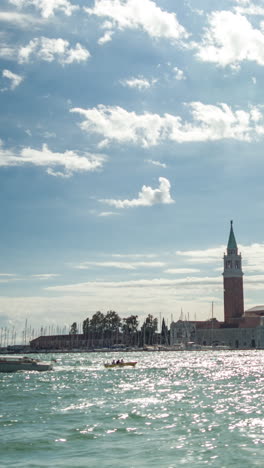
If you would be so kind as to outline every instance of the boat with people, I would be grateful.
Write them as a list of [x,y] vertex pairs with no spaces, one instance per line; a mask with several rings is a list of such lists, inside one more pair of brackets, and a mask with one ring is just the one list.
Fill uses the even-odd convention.
[[124,362],[122,358],[121,360],[116,360],[118,361],[113,360],[112,363],[104,363],[104,367],[107,368],[113,368],[128,367],[135,367],[137,363],[137,361]]
[[42,362],[37,359],[25,356],[21,357],[8,356],[8,357],[4,356],[4,357],[0,356],[0,372],[6,372],[29,371],[46,371],[54,369],[51,363]]

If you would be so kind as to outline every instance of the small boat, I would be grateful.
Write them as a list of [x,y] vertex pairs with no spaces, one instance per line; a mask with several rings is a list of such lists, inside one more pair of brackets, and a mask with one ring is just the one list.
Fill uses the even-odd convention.
[[117,362],[113,363],[105,363],[104,366],[106,368],[116,368],[128,366],[129,367],[135,367],[137,363],[138,362]]
[[0,357],[0,372],[7,372],[28,371],[45,371],[52,370],[52,364],[39,361],[38,359],[31,358],[26,356],[22,357],[11,357]]

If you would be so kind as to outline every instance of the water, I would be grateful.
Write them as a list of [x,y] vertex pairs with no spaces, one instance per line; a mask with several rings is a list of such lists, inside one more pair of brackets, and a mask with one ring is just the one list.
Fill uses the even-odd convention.
[[[54,371],[41,373],[23,372],[12,374],[0,374],[0,467],[35,468],[45,467],[82,468],[141,468],[160,467],[164,468],[185,467],[263,467],[264,443],[263,387],[264,379],[264,351],[195,351],[189,352],[158,352],[107,354],[100,353],[86,354],[66,354],[56,355],[57,362]],[[102,362],[118,357],[138,361],[137,368],[105,369]]]

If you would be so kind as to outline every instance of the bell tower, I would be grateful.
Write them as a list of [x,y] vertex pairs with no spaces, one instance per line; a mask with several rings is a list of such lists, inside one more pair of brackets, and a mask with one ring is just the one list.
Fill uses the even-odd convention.
[[227,248],[227,252],[224,256],[224,270],[223,274],[224,284],[224,320],[226,324],[235,326],[244,313],[243,283],[243,276],[241,258],[241,254],[238,254],[238,250],[233,228],[233,220],[231,222],[229,238]]

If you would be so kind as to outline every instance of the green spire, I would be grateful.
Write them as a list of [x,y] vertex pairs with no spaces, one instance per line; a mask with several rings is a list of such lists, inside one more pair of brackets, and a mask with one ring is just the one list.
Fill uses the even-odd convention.
[[235,237],[233,230],[233,222],[231,219],[230,235],[229,233],[228,247],[227,245],[228,250],[230,249],[234,250],[232,249],[237,249],[237,245]]

